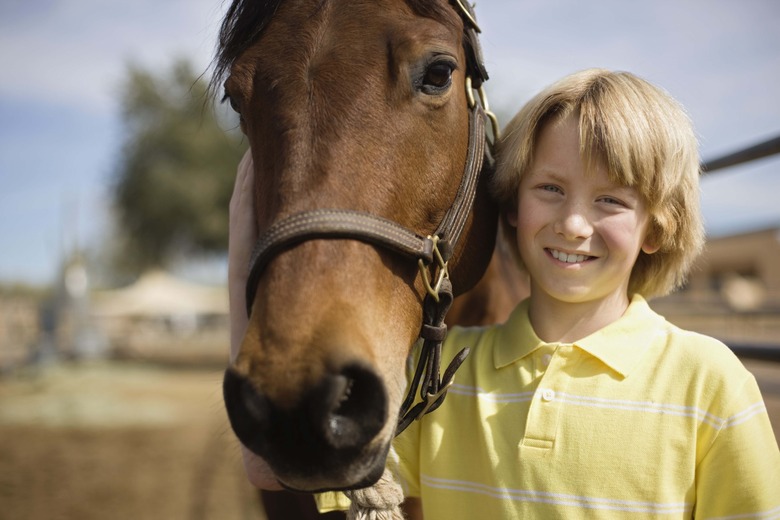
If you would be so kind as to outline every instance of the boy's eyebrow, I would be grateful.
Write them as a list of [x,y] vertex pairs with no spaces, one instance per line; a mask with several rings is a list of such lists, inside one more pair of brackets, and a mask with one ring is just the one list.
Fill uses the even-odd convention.
[[597,186],[598,190],[604,191],[619,192],[624,195],[639,196],[639,191],[637,187],[623,184],[611,183],[607,185]]
[[533,168],[528,171],[528,177],[531,178],[542,177],[546,180],[549,180],[557,182],[562,183],[568,182],[568,180],[554,170],[542,168],[543,169]]

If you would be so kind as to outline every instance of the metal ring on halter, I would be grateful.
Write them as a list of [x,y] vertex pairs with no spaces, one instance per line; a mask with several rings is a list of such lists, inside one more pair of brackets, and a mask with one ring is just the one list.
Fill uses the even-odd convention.
[[498,141],[500,137],[500,127],[496,114],[490,110],[487,93],[482,85],[478,89],[473,89],[473,83],[471,77],[467,76],[465,81],[468,106],[473,109],[476,104],[476,99],[474,96],[474,90],[477,90],[478,95],[485,115],[491,123],[491,129],[493,137],[493,143],[489,143],[492,145]]
[[426,237],[433,242],[433,259],[436,263],[434,272],[438,272],[435,285],[431,286],[431,279],[429,274],[428,265],[421,259],[418,260],[418,266],[426,291],[436,302],[440,301],[439,293],[444,279],[449,278],[448,263],[444,259],[438,246],[439,241],[439,237],[434,235]]
[[466,76],[465,84],[468,106],[473,109],[476,104],[476,100],[474,96],[474,90],[471,76]]
[[479,97],[485,114],[491,122],[491,126],[493,134],[494,142],[497,142],[500,138],[500,132],[499,123],[497,117],[490,109],[487,94],[482,85],[478,90]]

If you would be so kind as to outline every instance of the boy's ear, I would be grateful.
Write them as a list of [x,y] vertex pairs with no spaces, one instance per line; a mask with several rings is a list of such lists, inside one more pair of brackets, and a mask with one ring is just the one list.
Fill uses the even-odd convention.
[[659,237],[661,236],[660,228],[653,219],[651,220],[645,232],[645,236],[641,248],[644,253],[649,255],[653,254],[659,250],[661,241]]
[[645,253],[649,255],[657,252],[660,248],[660,246],[656,245],[654,240],[648,236],[642,245],[641,250]]

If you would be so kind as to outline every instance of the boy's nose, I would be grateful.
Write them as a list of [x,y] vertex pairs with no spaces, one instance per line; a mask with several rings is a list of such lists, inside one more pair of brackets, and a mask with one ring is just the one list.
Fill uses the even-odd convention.
[[573,240],[587,238],[593,233],[593,227],[586,213],[582,208],[576,206],[567,208],[562,213],[560,217],[556,222],[554,226],[554,231],[568,240]]

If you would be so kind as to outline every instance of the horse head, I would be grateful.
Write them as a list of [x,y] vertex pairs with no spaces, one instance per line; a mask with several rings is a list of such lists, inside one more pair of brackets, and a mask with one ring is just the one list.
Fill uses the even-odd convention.
[[[265,459],[286,488],[304,491],[366,487],[380,477],[396,427],[406,381],[406,361],[421,331],[427,271],[436,271],[436,258],[444,248],[454,291],[463,293],[477,282],[491,259],[498,217],[481,179],[472,206],[450,210],[464,192],[464,171],[482,164],[485,117],[468,84],[479,85],[481,65],[471,11],[457,0],[280,0],[265,2],[234,0],[223,23],[217,69],[224,78],[225,94],[241,118],[241,127],[252,148],[256,183],[256,219],[261,236],[248,289],[250,324],[236,360],[225,374],[224,395],[231,424],[241,443]],[[441,245],[436,243],[445,221],[454,221],[456,230],[446,227]]]

